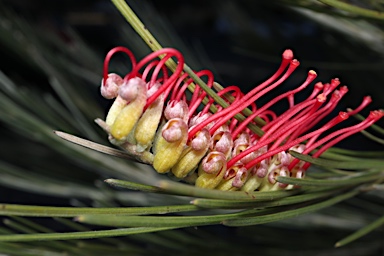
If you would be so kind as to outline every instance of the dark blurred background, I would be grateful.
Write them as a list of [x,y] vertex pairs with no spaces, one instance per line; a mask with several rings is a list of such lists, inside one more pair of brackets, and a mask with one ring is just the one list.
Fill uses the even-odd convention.
[[[178,1],[174,0],[156,1],[127,1],[164,47],[175,47],[185,54],[187,63],[196,70],[208,68],[213,71],[217,82],[225,86],[234,84],[240,86],[246,92],[261,82],[276,70],[280,62],[282,52],[288,48],[292,49],[301,63],[298,69],[271,97],[299,85],[304,80],[308,70],[313,69],[318,73],[317,81],[329,82],[331,78],[338,77],[350,90],[340,103],[338,111],[356,107],[366,94],[372,95],[373,103],[362,113],[367,114],[370,109],[381,108],[384,97],[384,72],[383,59],[384,53],[383,34],[358,19],[356,23],[330,20],[332,17],[282,4],[278,1]],[[48,34],[53,33],[65,43],[57,47],[75,47],[75,39],[70,31],[75,31],[100,58],[100,62],[95,64],[97,68],[94,72],[95,83],[90,86],[89,93],[97,98],[105,112],[110,103],[99,96],[98,88],[102,73],[102,57],[114,46],[123,45],[132,49],[139,58],[151,51],[126,22],[110,1],[104,0],[95,1],[79,0],[51,1],[3,0],[2,5],[14,15],[25,18],[31,27],[35,27]],[[28,81],[28,86],[33,86],[53,93],[46,75],[27,60],[28,56],[23,56],[21,52],[14,52],[7,46],[0,47],[0,69],[8,76],[23,84]],[[382,150],[382,146],[358,134],[338,145],[347,148],[365,150]],[[380,22],[371,21],[377,29],[383,26]],[[125,73],[129,67],[117,67]],[[19,32],[15,31],[13,35],[17,38]],[[3,21],[3,28],[8,25]]]
[[[383,84],[383,33],[375,34],[373,28],[358,24],[331,20],[322,14],[292,7],[277,1],[151,1],[129,1],[132,7],[164,47],[173,47],[182,51],[186,56],[187,63],[196,70],[207,68],[213,70],[217,81],[223,85],[236,84],[246,91],[254,87],[274,72],[279,64],[283,50],[289,48],[294,50],[295,56],[301,62],[301,66],[287,82],[276,90],[276,94],[298,85],[303,81],[308,70],[313,69],[318,73],[317,81],[328,82],[332,78],[337,77],[350,88],[348,95],[342,100],[339,110],[344,110],[348,107],[353,108],[359,104],[365,94],[372,95],[374,100],[369,109],[381,108],[384,95]],[[17,13],[31,20],[32,24],[57,34],[71,47],[71,36],[66,31],[70,28],[75,30],[88,44],[94,50],[102,56],[113,46],[122,45],[132,48],[140,58],[150,51],[133,31],[123,27],[125,22],[110,1],[37,1],[2,1]],[[17,73],[20,62],[3,47],[1,68],[7,74]],[[22,73],[33,75],[29,79],[34,81],[43,88],[45,82],[26,66]],[[366,149],[381,149],[376,143],[367,142],[362,146]],[[344,146],[355,148],[354,143],[349,143]],[[373,22],[378,26],[383,24]]]
[[[276,90],[276,94],[298,86],[304,81],[308,70],[313,69],[318,73],[317,81],[327,82],[336,76],[350,89],[339,105],[338,111],[356,107],[361,101],[364,95],[372,95],[373,102],[362,114],[367,115],[369,109],[383,108],[384,90],[384,43],[383,24],[372,20],[368,22],[360,19],[354,21],[334,19],[323,14],[327,8],[319,13],[285,4],[286,1],[253,1],[249,0],[233,1],[206,1],[147,0],[143,1],[127,1],[163,46],[177,48],[185,54],[187,63],[194,69],[210,69],[215,73],[216,81],[225,86],[236,84],[246,91],[256,86],[275,71],[280,63],[282,51],[290,47],[301,64],[290,79]],[[99,62],[90,61],[94,67],[92,74],[84,74],[84,83],[88,84],[87,91],[92,97],[97,98],[102,110],[106,111],[110,103],[99,96],[98,86],[102,75],[102,58],[113,46],[122,45],[131,48],[138,59],[151,51],[125,21],[110,1],[72,0],[45,1],[41,0],[1,0],[0,5],[3,10],[26,19],[31,27],[54,34],[65,43],[57,47],[66,47],[70,50],[79,38],[75,38],[73,31],[99,56]],[[0,70],[17,82],[55,94],[46,75],[20,52],[14,52],[6,44],[6,40],[1,40],[0,45]],[[20,192],[17,188],[0,187],[0,197],[2,202],[13,203],[67,205],[76,205],[75,201],[64,198]],[[362,150],[382,150],[382,146],[359,134],[338,145],[341,147]],[[22,143],[8,128],[0,128],[2,132],[1,145],[15,140],[22,149]],[[2,157],[13,164],[18,163],[20,157],[15,150],[11,157]],[[89,180],[98,179],[97,174],[79,174],[79,179]],[[125,72],[130,68],[123,65],[114,67],[119,71]],[[3,20],[1,26],[5,28],[9,25]],[[16,30],[14,36],[18,36]]]

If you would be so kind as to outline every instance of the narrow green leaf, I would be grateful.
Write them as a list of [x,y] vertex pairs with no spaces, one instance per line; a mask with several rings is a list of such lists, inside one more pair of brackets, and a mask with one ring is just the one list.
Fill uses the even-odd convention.
[[328,179],[300,179],[288,177],[283,177],[281,176],[277,177],[277,181],[283,183],[288,184],[292,184],[302,186],[350,186],[360,184],[366,182],[377,180],[382,176],[382,170],[376,170],[363,173],[358,173],[353,175],[345,176],[340,178]]
[[318,203],[312,205],[301,207],[296,209],[290,210],[283,212],[268,214],[262,216],[250,217],[245,217],[229,220],[223,221],[223,224],[229,226],[245,226],[261,224],[277,221],[294,217],[304,214],[312,212],[325,208],[352,197],[359,193],[358,189],[353,191],[349,192]]
[[335,244],[335,247],[339,247],[344,246],[349,243],[353,241],[362,237],[363,236],[384,225],[384,214],[383,216],[373,222],[369,224],[352,234],[339,241]]
[[141,184],[129,181],[114,179],[106,179],[105,182],[113,186],[134,190],[145,192],[161,193],[165,193],[165,191],[164,191],[158,187],[156,187],[154,186]]
[[381,12],[377,10],[373,10],[367,9],[357,6],[344,2],[336,0],[317,0],[325,4],[341,10],[350,13],[354,15],[358,15],[367,18],[371,18],[380,20],[384,20],[384,12]]
[[242,200],[227,200],[205,199],[196,199],[192,201],[194,205],[205,208],[215,208],[235,209],[250,208],[250,207],[254,208],[271,207],[287,205],[305,202],[329,196],[341,190],[337,190],[335,191],[329,191],[299,195],[295,195],[275,200],[271,201],[263,202],[258,201]]
[[[117,239],[109,238],[101,238],[97,240],[106,244],[110,244],[114,247],[118,246],[120,248],[125,247],[123,248],[128,248],[134,250],[139,250],[139,247],[130,242],[126,241],[122,241]],[[88,227],[79,223],[77,223],[72,220],[65,218],[55,217],[54,219],[59,222],[70,228],[74,231],[89,231],[92,230]]]
[[325,154],[329,152],[334,154],[338,154],[356,157],[373,158],[383,158],[384,156],[384,151],[363,151],[351,150],[334,147],[332,147],[322,154]]
[[61,240],[84,239],[92,239],[106,237],[112,237],[123,236],[161,231],[165,230],[174,229],[178,227],[139,227],[137,228],[127,228],[106,230],[96,231],[72,232],[62,233],[55,233],[33,234],[26,234],[4,235],[0,235],[0,242],[15,242],[44,241]]
[[38,206],[21,205],[7,204],[0,204],[0,215],[13,216],[27,216],[50,217],[72,217],[80,215],[89,214],[114,215],[136,215],[159,214],[172,213],[179,212],[194,211],[200,209],[196,206],[192,205],[176,205],[166,206],[144,207],[128,207],[104,208],[100,208],[72,207],[60,207]]
[[368,159],[363,160],[365,161],[335,161],[322,159],[318,158],[314,158],[310,156],[301,154],[297,152],[293,151],[289,151],[290,154],[295,157],[301,160],[315,164],[319,166],[332,168],[347,169],[357,170],[360,169],[379,168],[383,166],[384,166],[384,161],[382,160]]
[[[30,220],[23,218],[14,216],[10,218],[17,222],[13,222],[13,226],[12,227],[24,233],[30,234],[43,233],[49,233],[54,232],[54,231],[39,224]],[[53,241],[47,246],[50,248],[66,251],[74,253],[74,252],[78,252],[78,249],[73,246],[73,243],[65,242]]]
[[120,216],[109,216],[106,218],[102,216],[94,215],[82,215],[77,217],[76,220],[83,223],[106,226],[123,227],[180,227],[180,226],[184,227],[195,226],[208,225],[219,224],[223,221],[229,219],[237,218],[244,215],[249,214],[247,211],[229,214],[190,216]]
[[255,191],[257,192],[234,191],[224,191],[216,190],[201,188],[190,185],[174,182],[164,180],[158,183],[158,187],[168,193],[173,194],[195,197],[208,198],[216,199],[239,200],[248,200],[267,201],[292,195],[299,193],[301,191],[298,189],[291,190],[271,191],[263,192]]

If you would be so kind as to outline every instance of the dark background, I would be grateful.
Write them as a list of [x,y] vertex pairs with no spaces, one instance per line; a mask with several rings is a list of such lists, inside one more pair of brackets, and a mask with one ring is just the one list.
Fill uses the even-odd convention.
[[[334,26],[317,21],[275,1],[149,1],[128,1],[149,29],[159,40],[164,47],[173,47],[181,50],[186,57],[186,62],[196,70],[207,68],[213,71],[218,82],[224,86],[235,84],[239,86],[246,92],[261,82],[275,71],[281,60],[281,53],[289,47],[302,64],[290,79],[276,90],[276,94],[300,85],[309,69],[314,69],[319,75],[316,81],[328,82],[332,78],[337,77],[350,89],[339,105],[339,110],[344,110],[348,107],[354,108],[360,103],[364,95],[371,94],[374,102],[363,112],[366,116],[369,110],[383,107],[384,92],[383,87],[384,83],[383,62],[384,51],[380,47],[380,41],[371,43],[360,39],[364,31],[346,32],[343,27]],[[110,1],[87,1],[83,0],[69,1],[42,1],[36,0],[12,1],[2,0],[3,4],[21,16],[25,17],[31,21],[31,25],[56,33],[70,47],[72,40],[67,28],[74,29],[101,58],[111,48],[117,45],[123,45],[133,49],[139,58],[150,52],[146,46],[129,27],[122,33],[121,27],[127,25]],[[23,60],[23,56],[15,54],[4,47],[0,47],[0,70],[17,81],[27,81],[30,86],[53,93],[45,76]],[[0,197],[2,202],[24,204],[76,205],[74,200],[34,194],[7,187],[0,187]],[[383,150],[382,145],[371,141],[359,134],[338,145],[345,148],[364,150]],[[105,112],[109,103],[98,95],[98,84],[90,86],[89,93],[98,99]],[[2,144],[18,138],[8,129],[2,127]],[[18,162],[20,157],[15,150],[14,157],[4,159],[14,164]],[[102,62],[100,62],[99,69],[94,71],[102,77]],[[88,173],[87,179],[97,179],[97,175]],[[47,224],[57,228],[62,228],[53,222]],[[23,148],[23,141],[16,141]]]

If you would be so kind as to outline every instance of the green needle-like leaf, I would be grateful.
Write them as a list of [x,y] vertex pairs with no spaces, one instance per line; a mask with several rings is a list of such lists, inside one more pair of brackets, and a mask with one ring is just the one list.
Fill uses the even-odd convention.
[[369,171],[362,173],[358,173],[353,175],[349,175],[349,177],[344,176],[340,178],[326,179],[301,179],[286,177],[281,176],[277,177],[277,181],[288,184],[291,184],[303,186],[351,186],[364,183],[364,182],[368,182],[378,180],[384,176],[382,170],[372,170],[374,171]]
[[6,204],[0,204],[0,215],[15,216],[57,217],[72,217],[80,215],[89,214],[112,215],[136,215],[159,214],[193,211],[200,209],[196,206],[192,205],[179,205],[165,206],[143,207],[128,207],[106,208],[99,208],[67,207],[59,207],[37,206],[20,205]]
[[363,17],[376,19],[380,20],[384,20],[384,12],[382,12],[375,10],[371,10],[367,9],[347,3],[342,1],[336,0],[317,0],[320,2],[344,11],[354,15],[358,15]]
[[251,217],[244,217],[231,220],[227,220],[223,222],[224,225],[231,226],[245,226],[254,225],[272,222],[294,217],[297,216],[319,210],[323,208],[328,207],[339,202],[355,196],[359,192],[356,190],[349,192],[335,197],[312,205],[302,207],[292,210],[288,210],[284,212],[274,213],[261,216]]
[[137,183],[129,181],[114,179],[106,179],[105,182],[113,186],[125,188],[132,190],[135,190],[145,192],[164,193],[166,192],[164,191],[158,187],[147,185]]
[[256,192],[234,191],[225,191],[206,189],[183,184],[169,181],[161,181],[158,183],[158,187],[168,192],[169,193],[194,197],[209,198],[216,199],[239,200],[243,199],[244,200],[249,199],[247,200],[267,201],[272,200],[296,194],[301,191],[297,189],[293,190],[272,191],[262,192],[258,191]]
[[384,225],[384,215],[375,221],[369,224],[352,234],[339,241],[335,244],[335,247],[339,247],[344,246],[357,239],[358,239],[363,236]]
[[105,226],[124,227],[178,227],[182,226],[184,227],[208,225],[219,224],[224,220],[237,218],[249,213],[245,211],[237,213],[229,214],[211,215],[189,216],[108,216],[108,218],[103,217],[95,215],[83,215],[76,218],[77,221],[89,224],[101,225]]
[[315,193],[311,193],[300,195],[295,195],[275,200],[263,202],[258,201],[242,200],[227,200],[205,199],[196,199],[192,201],[194,205],[205,208],[224,208],[233,209],[240,208],[238,209],[247,208],[255,208],[270,207],[287,205],[305,202],[329,196],[337,192],[337,191],[328,191]]
[[289,151],[290,154],[295,157],[301,160],[315,164],[319,166],[331,168],[346,169],[357,170],[361,169],[378,168],[384,166],[384,161],[382,160],[370,159],[366,159],[363,161],[335,161],[322,159],[318,158],[314,158],[310,156],[301,154],[294,151]]
[[26,234],[4,235],[0,235],[0,242],[15,242],[44,241],[61,240],[84,239],[91,239],[107,237],[127,236],[128,235],[147,233],[173,229],[177,227],[139,227],[137,228],[127,228],[96,231],[73,232],[63,233],[55,233],[33,234]]

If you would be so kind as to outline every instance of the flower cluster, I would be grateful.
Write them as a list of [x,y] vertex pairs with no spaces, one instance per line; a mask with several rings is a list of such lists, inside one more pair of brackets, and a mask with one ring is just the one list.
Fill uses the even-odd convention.
[[[313,87],[312,92],[304,101],[295,102],[295,95],[310,85],[317,76],[313,70],[309,71],[305,81],[295,89],[281,94],[262,106],[256,104],[257,100],[284,82],[299,65],[291,50],[287,50],[283,53],[280,67],[271,77],[245,95],[237,86],[230,86],[216,93],[226,103],[220,105],[200,87],[195,85],[193,80],[188,74],[183,72],[184,60],[182,54],[174,49],[166,48],[150,54],[138,62],[130,50],[123,47],[116,47],[109,52],[105,58],[101,94],[108,99],[115,99],[104,122],[98,118],[97,123],[108,133],[110,142],[125,150],[139,161],[152,165],[158,173],[168,173],[177,178],[204,188],[224,190],[241,190],[245,191],[287,189],[288,185],[277,182],[276,177],[283,176],[302,178],[310,164],[294,158],[289,154],[289,149],[305,154],[311,153],[313,157],[318,157],[327,149],[343,139],[368,127],[383,116],[383,110],[371,111],[368,117],[360,123],[328,133],[331,128],[358,112],[372,101],[368,95],[356,109],[343,112],[324,124],[319,125],[332,111],[348,90],[346,86],[339,87],[340,81],[336,78],[327,83],[317,82]],[[123,77],[113,73],[108,73],[108,66],[112,56],[119,52],[127,54],[131,60],[132,70]],[[205,77],[208,87],[212,88],[214,84],[213,74],[207,69],[194,73],[199,77]],[[287,101],[290,107],[283,113],[278,115],[270,108],[280,101]],[[177,67],[172,73],[165,63],[172,58],[177,60]],[[186,89],[193,87],[193,93]]]

